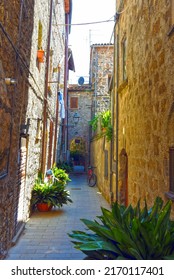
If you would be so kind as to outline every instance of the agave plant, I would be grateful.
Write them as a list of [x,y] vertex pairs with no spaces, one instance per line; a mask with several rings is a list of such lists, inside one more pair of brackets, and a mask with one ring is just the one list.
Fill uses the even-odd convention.
[[126,207],[115,202],[112,207],[111,211],[101,207],[102,215],[98,217],[99,221],[96,220],[92,221],[86,219],[82,219],[82,222],[88,227],[88,232],[80,231],[73,231],[69,236],[76,241],[72,241],[75,245],[76,249],[80,250],[87,255],[89,259],[106,259],[149,260],[174,259],[174,222],[170,219],[171,205],[171,201],[168,201],[163,207],[163,201],[159,196],[155,200],[153,207],[148,210],[146,200],[143,210],[140,206],[140,200],[134,208],[130,205]]

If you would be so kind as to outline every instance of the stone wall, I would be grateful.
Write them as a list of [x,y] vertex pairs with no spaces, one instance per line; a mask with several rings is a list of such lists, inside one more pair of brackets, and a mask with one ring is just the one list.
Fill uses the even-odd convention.
[[[116,121],[118,115],[118,129],[119,133],[118,138],[118,160],[124,147],[128,158],[128,202],[135,204],[139,198],[147,198],[149,204],[152,204],[155,197],[159,195],[166,201],[167,199],[165,193],[169,191],[169,147],[173,146],[174,140],[171,132],[174,128],[174,124],[171,121],[173,114],[174,90],[174,71],[173,56],[174,34],[169,32],[172,26],[171,17],[171,1],[141,1],[135,0],[130,2],[124,1],[123,13],[119,17],[117,21],[115,37],[116,36],[119,48],[119,58],[116,62],[115,76],[119,77],[116,87],[116,94],[118,94],[118,112],[115,98],[114,123],[115,137],[114,152],[116,161],[116,128],[117,130]],[[127,79],[123,81],[123,41],[127,39],[126,62]],[[121,192],[122,180],[120,176],[119,181],[119,198]],[[119,160],[119,169],[121,168]]]
[[106,138],[104,137],[97,138],[97,136],[92,139],[92,140],[90,144],[90,151],[91,149],[90,156],[90,161],[91,165],[96,167],[93,172],[97,175],[97,186],[99,189],[101,193],[110,204],[112,200],[111,185],[111,176],[110,178],[111,172],[111,167],[110,160],[111,150],[110,152],[111,147],[111,143],[106,141]]
[[[20,225],[26,221],[30,213],[30,205],[31,189],[40,167],[42,148],[42,132],[43,110],[45,86],[45,75],[47,68],[46,60],[48,36],[49,13],[50,7],[47,1],[43,0],[39,1],[21,1],[13,1],[13,5],[7,0],[0,3],[0,63],[0,72],[1,76],[0,85],[0,163],[0,186],[1,190],[0,203],[0,259],[6,255],[8,249],[11,245],[12,240],[18,232]],[[54,51],[50,53],[49,80],[57,80],[58,73],[55,70],[62,59],[64,52],[64,27],[53,27],[50,48]],[[47,134],[49,139],[50,123],[55,120],[55,106],[57,98],[57,83],[52,83],[49,88],[47,104]],[[38,36],[39,20],[42,25],[42,47],[45,52],[44,63],[38,63],[37,57],[38,43]],[[54,23],[60,21],[64,22],[64,1],[62,0],[59,6],[57,3],[53,7],[53,19]],[[5,77],[15,78],[17,81],[17,85],[6,85],[4,81]],[[64,66],[61,61],[61,78],[60,83],[63,83]],[[50,143],[47,140],[46,144],[47,156]],[[29,123],[28,129],[24,126]],[[53,136],[52,141],[54,141],[54,129]]]
[[99,112],[109,110],[110,106],[109,82],[112,75],[113,69],[113,56],[114,48],[112,44],[95,44],[91,46],[90,63],[90,82],[94,91],[94,94],[92,108],[92,115],[94,115]]
[[[68,150],[70,149],[70,145],[72,140],[76,138],[80,137],[84,140],[86,148],[85,159],[85,169],[88,164],[89,148],[89,141],[90,131],[89,122],[91,119],[91,110],[93,91],[90,87],[89,85],[84,85],[80,86],[76,85],[70,85],[68,92]],[[78,100],[78,107],[76,108],[71,108],[70,103],[70,99],[75,96]],[[79,114],[79,120],[76,126],[74,123],[73,117],[76,112]]]
[[[106,111],[111,109],[111,104],[110,87],[113,70],[114,52],[114,46],[111,44],[95,44],[91,46],[90,67],[90,82],[94,91],[92,102],[92,117],[94,117],[97,113]],[[112,199],[110,175],[111,174],[110,155],[110,148],[111,143],[106,141],[105,137],[101,137],[101,132],[99,127],[96,132],[92,132],[92,140],[90,143],[90,164],[96,167],[95,172],[98,178],[97,185],[104,196],[110,203]]]

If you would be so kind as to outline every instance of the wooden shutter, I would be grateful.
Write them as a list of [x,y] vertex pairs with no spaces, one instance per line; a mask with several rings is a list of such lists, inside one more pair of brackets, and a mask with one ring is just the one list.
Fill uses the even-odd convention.
[[71,97],[70,100],[70,109],[78,109],[78,97]]

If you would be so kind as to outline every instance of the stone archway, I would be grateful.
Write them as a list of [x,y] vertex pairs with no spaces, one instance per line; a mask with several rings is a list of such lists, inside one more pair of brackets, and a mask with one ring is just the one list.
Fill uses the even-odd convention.
[[74,166],[83,166],[85,168],[86,163],[85,162],[86,148],[86,144],[85,140],[81,137],[75,137],[75,138],[71,140],[70,145],[70,157],[72,161]]

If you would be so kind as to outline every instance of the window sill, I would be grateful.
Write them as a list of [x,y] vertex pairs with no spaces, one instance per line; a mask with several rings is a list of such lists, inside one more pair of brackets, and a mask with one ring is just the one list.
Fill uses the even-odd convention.
[[167,198],[168,198],[173,201],[174,201],[174,192],[166,192],[165,194]]

